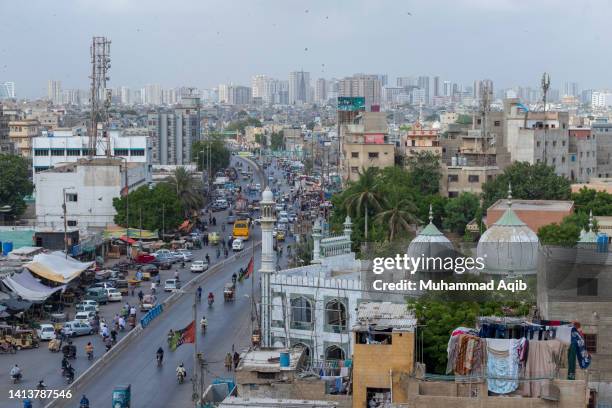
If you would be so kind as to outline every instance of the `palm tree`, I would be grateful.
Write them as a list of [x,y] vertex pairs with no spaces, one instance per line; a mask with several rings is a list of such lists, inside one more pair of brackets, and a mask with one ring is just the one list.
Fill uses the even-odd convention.
[[172,175],[168,177],[167,182],[171,185],[182,204],[185,211],[185,215],[186,217],[195,210],[196,212],[202,207],[203,201],[201,191],[195,180],[191,171],[189,171],[184,167],[179,167],[174,170]]
[[358,180],[350,185],[348,190],[348,194],[343,203],[349,214],[356,216],[363,211],[365,215],[365,237],[366,243],[368,236],[368,215],[369,209],[381,210],[382,195],[377,182],[377,169],[370,166],[370,168],[360,171]]
[[419,221],[415,214],[418,211],[413,201],[407,197],[402,197],[398,192],[394,192],[384,200],[385,207],[384,210],[375,216],[375,221],[382,225],[386,224],[388,228],[388,239],[391,243],[398,234],[401,231],[408,233],[410,230],[410,224],[413,224]]

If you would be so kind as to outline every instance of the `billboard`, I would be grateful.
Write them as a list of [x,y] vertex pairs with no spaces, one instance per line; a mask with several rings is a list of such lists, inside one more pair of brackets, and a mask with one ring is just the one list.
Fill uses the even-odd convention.
[[384,144],[384,134],[382,133],[369,133],[364,135],[365,143],[368,144]]
[[365,97],[337,97],[337,111],[365,111]]

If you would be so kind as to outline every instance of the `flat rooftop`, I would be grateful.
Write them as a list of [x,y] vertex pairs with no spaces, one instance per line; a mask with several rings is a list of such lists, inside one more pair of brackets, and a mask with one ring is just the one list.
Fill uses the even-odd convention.
[[357,323],[356,328],[360,328],[373,326],[376,328],[389,328],[401,330],[412,329],[416,326],[417,322],[413,313],[408,308],[406,304],[402,303],[380,302],[364,302],[359,305],[357,313]]
[[266,398],[229,397],[228,397],[217,407],[222,408],[236,408],[240,407],[257,408],[324,408],[339,406],[337,403],[329,401],[307,400],[282,399]]
[[[239,363],[238,370],[248,371],[269,372],[291,371],[296,369],[303,353],[303,349],[297,348],[288,350],[286,349],[279,348],[275,349],[268,349],[252,350],[247,352],[242,355]],[[281,352],[288,352],[290,358],[289,367],[280,367],[280,358]]]
[[[512,209],[516,211],[551,211],[570,212],[574,205],[573,201],[553,200],[532,200],[512,199]],[[508,207],[508,200],[504,198],[499,200],[489,207],[489,210],[506,210]]]

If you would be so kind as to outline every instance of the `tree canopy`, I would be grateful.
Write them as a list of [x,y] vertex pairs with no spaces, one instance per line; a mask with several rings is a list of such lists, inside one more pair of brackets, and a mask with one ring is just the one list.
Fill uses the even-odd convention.
[[273,132],[271,136],[271,142],[270,140],[272,150],[276,151],[285,149],[285,143],[284,138],[282,132]]
[[231,153],[221,138],[216,137],[212,137],[211,140],[203,140],[195,141],[192,145],[192,161],[196,163],[199,171],[202,171],[202,165],[204,165],[204,169],[208,170],[208,149],[210,145],[210,163],[212,176],[217,173],[216,172],[229,166],[230,162]]
[[588,212],[592,210],[594,216],[603,216],[612,214],[612,195],[604,191],[598,191],[584,187],[579,192],[571,194],[571,198],[574,203],[577,212]]
[[238,120],[231,122],[224,130],[231,131],[235,131],[233,130],[239,131],[243,135],[247,126],[261,127],[262,125],[261,121],[258,119],[250,117],[245,118],[247,119]]
[[474,219],[480,207],[479,197],[475,194],[467,192],[463,192],[458,197],[450,199],[445,206],[445,212],[444,227],[457,233],[463,235],[467,224]]
[[[147,186],[143,186],[136,190],[129,193],[129,228],[140,228],[140,216],[142,213],[142,225],[143,229],[154,230],[162,230],[163,227],[167,231],[176,229],[184,219],[184,210],[175,189],[168,183],[163,182],[157,184],[151,189]],[[114,218],[115,223],[126,228],[126,196],[113,198],[113,205],[117,213]]]
[[499,199],[507,197],[508,193],[508,186],[511,185],[512,191],[512,196],[519,199],[566,200],[570,198],[570,181],[564,177],[556,175],[553,167],[540,163],[532,165],[526,162],[515,162],[506,168],[503,173],[499,175],[494,179],[486,182],[482,185],[484,204],[484,208],[487,208]]
[[416,186],[421,195],[427,195],[438,194],[440,188],[441,170],[439,156],[438,156],[431,152],[422,152],[407,158],[406,160],[411,179],[410,181],[412,185]]
[[33,190],[33,185],[29,178],[28,163],[23,157],[16,155],[0,154],[0,207],[9,206],[11,207],[10,213],[18,217],[25,211],[26,207],[24,199],[25,196],[32,194]]

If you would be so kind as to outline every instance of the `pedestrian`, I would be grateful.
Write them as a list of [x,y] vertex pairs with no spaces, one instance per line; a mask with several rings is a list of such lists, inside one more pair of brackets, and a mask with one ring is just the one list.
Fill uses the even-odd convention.
[[125,319],[121,316],[120,315],[119,322],[119,327],[121,331],[124,331],[125,329],[126,323]]
[[130,315],[132,316],[136,316],[136,309],[133,305],[130,309]]
[[216,217],[213,217],[212,222],[214,227],[215,225],[216,227]]
[[226,248],[225,247],[224,252],[225,258],[229,257],[228,256],[228,249]]
[[131,292],[131,296],[134,296],[135,290],[135,285],[130,285]]
[[174,278],[177,280],[179,280],[179,273],[178,269],[176,270],[175,270],[174,274]]
[[234,370],[236,369],[238,365],[240,360],[240,356],[238,352],[236,351],[235,350],[233,357],[234,366]]
[[144,294],[141,289],[140,291],[139,289],[138,296],[140,303],[144,302],[143,301]]
[[110,332],[110,334],[112,341],[113,344],[116,344],[117,340],[117,331],[113,328]]
[[232,358],[232,354],[229,352],[228,352],[225,357],[225,366],[227,371],[231,371],[232,369],[232,362],[233,364]]

